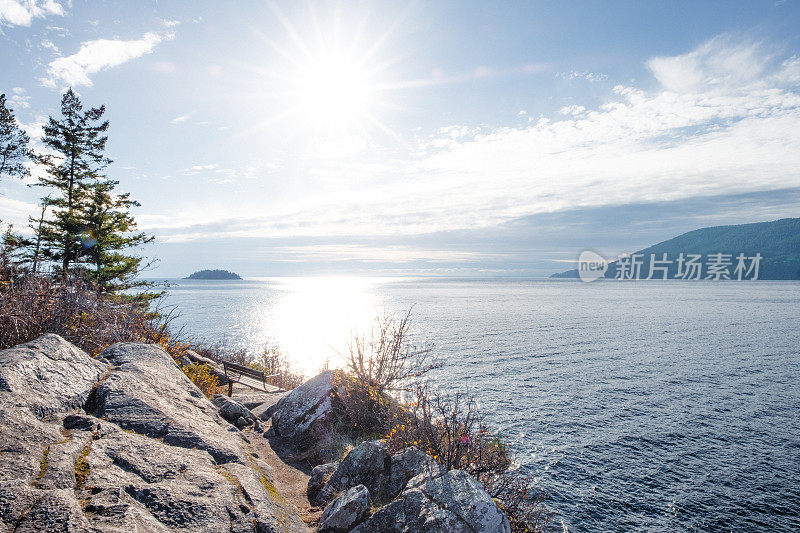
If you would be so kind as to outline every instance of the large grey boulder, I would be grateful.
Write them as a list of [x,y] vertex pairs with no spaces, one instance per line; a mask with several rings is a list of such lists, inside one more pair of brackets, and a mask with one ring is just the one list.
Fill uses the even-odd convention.
[[369,514],[371,501],[368,489],[363,485],[357,485],[347,491],[341,496],[332,502],[325,508],[320,521],[320,532],[341,533],[346,533],[352,529],[366,518]]
[[[33,411],[37,417],[42,417],[50,413],[82,406],[86,400],[92,387],[107,370],[109,366],[94,359],[81,350],[57,335],[47,334],[35,340],[3,351],[0,360],[0,391],[12,393],[21,400],[18,404]],[[4,400],[3,406],[9,406],[15,396],[7,395]]]
[[415,447],[410,447],[400,452],[396,453],[391,456],[391,466],[389,479],[385,483],[385,498],[391,499],[398,495],[405,488],[408,481],[417,476],[428,477],[432,478],[441,476],[446,472],[446,468],[441,464],[436,461],[429,455]]
[[[0,373],[4,384],[0,392],[0,531],[107,532],[307,532],[295,508],[286,502],[274,487],[270,468],[251,455],[239,433],[217,415],[215,407],[203,396],[160,348],[141,344],[116,345],[103,354],[116,368],[95,360],[56,336],[45,336],[32,343],[0,352]],[[38,387],[30,378],[34,372],[50,388]],[[22,383],[35,388],[29,399],[25,394]],[[104,420],[85,411],[103,413]]]
[[383,494],[387,482],[390,476],[391,468],[391,459],[385,441],[377,440],[363,442],[351,450],[342,460],[335,471],[330,477],[327,486],[333,488],[337,491],[345,490],[358,485],[365,485],[372,495]]
[[353,533],[389,532],[396,533],[510,533],[510,524],[506,516],[475,479],[464,471],[454,470],[441,476],[432,478],[424,474],[409,481],[408,486],[398,498],[375,512],[371,517],[354,529]]
[[338,393],[338,389],[333,383],[334,372],[326,371],[294,389],[277,403],[272,411],[272,425],[276,434],[294,442],[298,448],[306,448],[317,442],[330,436],[334,429],[332,425],[333,419],[333,402]]

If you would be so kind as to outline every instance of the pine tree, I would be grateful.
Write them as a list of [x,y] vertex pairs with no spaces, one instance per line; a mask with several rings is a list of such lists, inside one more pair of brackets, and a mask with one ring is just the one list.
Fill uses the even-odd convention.
[[45,166],[47,174],[40,177],[38,185],[55,189],[49,202],[52,209],[52,218],[44,221],[37,233],[42,245],[42,258],[61,264],[62,275],[67,276],[71,264],[79,261],[84,252],[79,236],[85,227],[85,207],[88,193],[93,183],[103,179],[102,171],[112,161],[103,155],[108,136],[104,135],[109,125],[108,121],[100,121],[106,107],[92,108],[85,112],[77,95],[70,88],[63,96],[61,103],[61,117],[57,120],[51,116],[44,128],[43,143],[54,151],[55,155],[37,156],[36,160]]
[[141,204],[131,199],[129,193],[117,194],[113,192],[118,182],[111,180],[99,180],[92,185],[87,197],[85,210],[86,216],[86,230],[81,239],[86,250],[87,262],[90,266],[86,271],[86,276],[99,292],[115,294],[134,287],[148,286],[147,282],[134,280],[141,267],[142,258],[124,254],[123,250],[150,242],[155,238],[142,232],[136,232],[136,223],[128,210]]
[[23,178],[29,176],[30,172],[24,163],[30,158],[31,154],[28,148],[29,138],[27,134],[19,128],[12,109],[6,107],[6,94],[0,94],[0,179],[4,175],[12,177]]

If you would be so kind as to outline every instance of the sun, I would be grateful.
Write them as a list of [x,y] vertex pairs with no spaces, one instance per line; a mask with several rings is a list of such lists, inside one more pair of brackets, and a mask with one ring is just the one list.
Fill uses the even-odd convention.
[[371,119],[376,111],[376,84],[362,60],[342,54],[324,52],[313,58],[305,64],[301,64],[293,78],[295,107],[305,121],[326,130],[351,130]]
[[397,111],[403,107],[398,104],[397,91],[403,87],[397,81],[397,57],[392,55],[391,36],[395,26],[380,31],[385,25],[373,23],[368,15],[352,9],[327,11],[321,4],[309,4],[306,12],[294,12],[288,17],[276,6],[269,4],[282,30],[269,35],[254,30],[268,46],[263,50],[264,65],[247,65],[253,76],[242,84],[250,95],[254,118],[262,117],[251,133],[275,127],[285,128],[289,139],[302,138],[317,146],[345,141],[366,140],[376,129],[394,138],[400,137],[384,124],[389,111]]

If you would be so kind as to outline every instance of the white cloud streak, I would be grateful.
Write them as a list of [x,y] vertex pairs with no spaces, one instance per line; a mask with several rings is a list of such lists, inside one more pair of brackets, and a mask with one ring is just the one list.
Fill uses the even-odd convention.
[[114,67],[152,52],[159,43],[173,39],[175,34],[169,33],[162,33],[148,32],[141,39],[133,40],[101,39],[83,42],[78,52],[69,56],[56,58],[49,63],[46,77],[42,78],[42,85],[49,87],[57,87],[61,84],[74,87],[83,85],[88,86],[93,85],[90,75]]
[[170,120],[171,124],[175,125],[183,123],[190,118],[193,113],[189,112],[191,113],[188,113],[183,115],[177,116]]

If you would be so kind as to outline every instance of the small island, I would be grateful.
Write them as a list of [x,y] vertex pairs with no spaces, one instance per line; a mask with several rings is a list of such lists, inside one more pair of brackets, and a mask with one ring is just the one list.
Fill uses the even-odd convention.
[[207,269],[205,270],[201,270],[193,273],[184,279],[213,280],[241,280],[242,278],[238,274],[220,269],[215,269],[211,270]]

